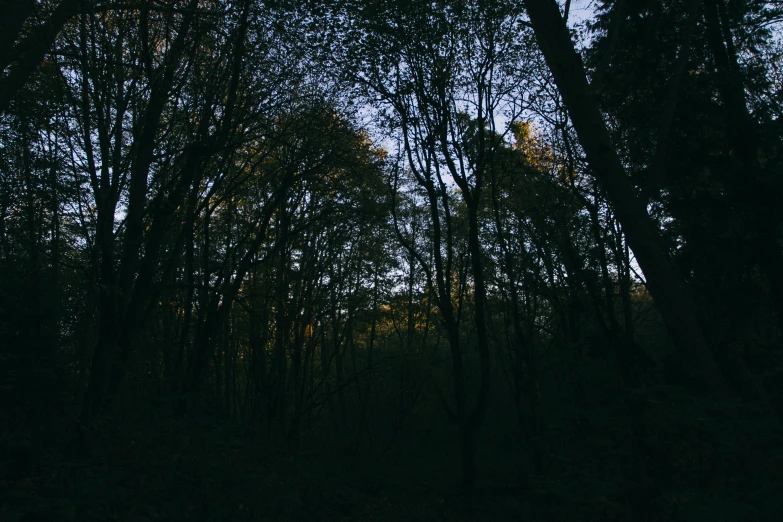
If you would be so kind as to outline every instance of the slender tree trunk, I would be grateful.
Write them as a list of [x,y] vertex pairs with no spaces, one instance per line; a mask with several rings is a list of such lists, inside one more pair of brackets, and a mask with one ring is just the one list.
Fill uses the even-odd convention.
[[287,359],[287,352],[289,345],[290,328],[289,305],[289,273],[290,255],[288,249],[290,216],[285,203],[278,210],[277,214],[278,230],[277,246],[278,252],[276,281],[275,351],[274,359],[276,363],[275,367],[277,374],[277,388],[275,392],[275,415],[280,423],[280,427],[284,430],[286,425],[286,412],[287,408],[286,391],[286,383],[288,366]]
[[477,402],[472,413],[473,420],[478,424],[482,422],[485,415],[488,404],[491,386],[490,373],[490,361],[489,342],[487,330],[486,287],[482,260],[483,256],[479,234],[478,210],[479,200],[479,193],[477,189],[468,210],[469,230],[468,246],[470,253],[475,296],[474,311],[474,318],[476,330],[480,365],[480,382]]
[[621,275],[620,288],[623,310],[624,324],[626,341],[631,345],[634,340],[634,322],[631,295],[632,288],[631,285],[631,277],[630,254],[628,244],[620,238],[622,242],[622,264],[618,264],[619,271]]
[[361,422],[365,428],[369,440],[369,444],[372,444],[373,438],[370,428],[370,423],[367,412],[369,401],[370,403],[371,383],[373,379],[374,347],[377,333],[377,324],[379,304],[378,302],[379,290],[378,270],[376,266],[373,276],[373,296],[372,301],[370,335],[367,350],[367,370],[368,374],[365,383],[364,395],[362,403],[361,416]]

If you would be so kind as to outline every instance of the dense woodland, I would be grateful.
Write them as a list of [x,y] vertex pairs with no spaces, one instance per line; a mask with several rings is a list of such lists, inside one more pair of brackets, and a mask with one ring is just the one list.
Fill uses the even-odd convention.
[[753,0],[398,0],[1,0],[0,15],[0,519],[11,521],[295,520],[778,521],[783,510],[783,101],[783,2]]

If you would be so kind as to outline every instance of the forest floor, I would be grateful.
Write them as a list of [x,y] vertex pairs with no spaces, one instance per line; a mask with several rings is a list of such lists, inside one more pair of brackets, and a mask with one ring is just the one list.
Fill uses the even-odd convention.
[[495,401],[480,435],[477,486],[468,494],[460,488],[460,454],[455,429],[436,402],[426,403],[409,419],[403,434],[379,424],[382,411],[376,412],[375,439],[338,436],[331,422],[307,427],[300,452],[289,454],[283,437],[273,440],[245,427],[222,422],[172,418],[161,413],[125,415],[124,420],[107,418],[88,427],[73,419],[71,401],[65,397],[59,404],[30,402],[32,394],[20,394],[0,408],[0,522],[315,521],[481,521],[778,522],[783,512],[783,432],[780,422],[765,409],[736,401],[721,404],[697,399],[674,387],[656,386],[620,394],[598,369],[585,367],[584,393],[543,389],[543,433],[537,443],[545,470],[539,477],[531,474],[526,443],[508,405]]
[[171,421],[163,425],[128,428],[79,428],[48,440],[27,436],[5,442],[6,455],[0,466],[0,521],[120,521],[124,522],[306,520],[320,521],[477,520],[529,520],[529,503],[519,495],[521,484],[512,482],[492,483],[483,480],[473,493],[465,494],[459,489],[458,453],[451,462],[438,462],[439,455],[427,455],[427,448],[408,447],[374,451],[347,452],[344,447],[331,453],[322,447],[317,451],[305,450],[296,456],[284,455],[259,438],[231,426],[182,424]]
[[[187,421],[137,422],[121,426],[108,422],[87,428],[75,422],[56,431],[26,430],[23,436],[7,428],[0,439],[4,453],[0,466],[0,520],[9,522],[100,521],[142,522],[165,521],[507,521],[566,520],[570,521],[675,520],[776,521],[783,507],[783,458],[766,458],[767,436],[722,449],[702,435],[725,427],[718,426],[666,441],[666,437],[684,427],[666,427],[655,436],[661,455],[639,456],[638,441],[622,442],[618,419],[604,421],[587,415],[573,416],[568,426],[550,425],[546,476],[529,479],[518,430],[500,425],[486,427],[479,453],[480,478],[474,492],[464,493],[459,487],[459,452],[448,426],[377,449],[345,447],[325,439],[313,440],[295,457],[279,451],[279,445],[232,425]],[[672,454],[669,467],[653,468],[649,459],[664,460]],[[628,463],[635,463],[640,471],[635,474]],[[660,468],[677,475],[661,476]]]

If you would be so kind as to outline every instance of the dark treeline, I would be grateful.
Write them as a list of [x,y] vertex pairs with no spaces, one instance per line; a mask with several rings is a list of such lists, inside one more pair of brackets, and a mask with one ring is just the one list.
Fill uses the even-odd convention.
[[781,3],[752,0],[600,0],[592,3],[548,0],[369,1],[2,0],[0,45],[0,520],[778,520],[783,509],[783,176],[783,51]]

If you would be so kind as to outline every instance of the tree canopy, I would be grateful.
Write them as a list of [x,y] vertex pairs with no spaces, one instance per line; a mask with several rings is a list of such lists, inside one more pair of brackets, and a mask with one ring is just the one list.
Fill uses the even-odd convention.
[[327,1],[221,0],[3,0],[0,24],[0,470],[0,518],[12,520],[333,520],[777,520],[782,505],[783,319],[783,126],[783,4],[753,0],[603,0],[591,3],[548,0]]

